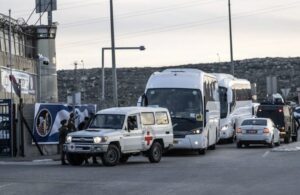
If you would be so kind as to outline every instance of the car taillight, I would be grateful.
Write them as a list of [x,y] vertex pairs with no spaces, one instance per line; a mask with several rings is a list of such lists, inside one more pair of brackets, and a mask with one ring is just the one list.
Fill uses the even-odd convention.
[[237,128],[236,133],[242,133],[242,132],[241,128]]
[[268,128],[264,128],[263,133],[270,133],[270,132]]

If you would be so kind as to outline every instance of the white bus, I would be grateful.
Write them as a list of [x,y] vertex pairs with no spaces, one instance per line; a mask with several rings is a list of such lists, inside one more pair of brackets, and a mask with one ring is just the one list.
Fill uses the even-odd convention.
[[156,72],[151,75],[146,86],[145,93],[140,99],[138,104],[145,106],[155,106],[164,107],[168,109],[170,113],[173,125],[174,141],[173,149],[188,149],[197,150],[201,154],[205,154],[207,148],[215,149],[215,146],[219,139],[219,135],[220,131],[219,127],[220,113],[220,107],[218,89],[218,83],[215,76],[196,69],[167,69],[161,72]]
[[235,135],[235,131],[240,125],[243,119],[253,117],[252,104],[251,85],[249,81],[244,79],[240,79],[236,78],[231,75],[227,74],[213,74],[217,77],[219,88],[219,95],[221,112],[220,117],[221,118],[220,123],[220,130],[221,128],[220,137],[221,140],[226,140],[230,142],[233,142]]

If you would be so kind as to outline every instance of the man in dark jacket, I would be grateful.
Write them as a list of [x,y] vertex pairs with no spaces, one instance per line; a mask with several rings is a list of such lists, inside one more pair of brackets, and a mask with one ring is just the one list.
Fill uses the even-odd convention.
[[68,126],[69,131],[72,132],[77,130],[75,124],[75,118],[74,113],[70,113],[70,114],[67,126]]
[[59,146],[61,157],[61,161],[62,165],[66,165],[67,163],[65,161],[65,151],[63,149],[63,145],[65,142],[66,137],[69,132],[69,130],[67,124],[67,120],[62,120],[61,123],[61,127],[59,129]]
[[88,128],[89,122],[90,121],[89,117],[85,117],[83,121],[78,125],[78,130],[83,130]]

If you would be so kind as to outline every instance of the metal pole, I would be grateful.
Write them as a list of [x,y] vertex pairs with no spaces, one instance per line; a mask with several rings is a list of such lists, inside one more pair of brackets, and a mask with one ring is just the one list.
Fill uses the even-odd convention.
[[74,87],[75,86],[73,90],[74,90],[73,93],[73,99],[72,97],[73,101],[72,104],[73,102],[72,108],[73,106],[73,112],[75,116],[75,103],[76,99],[77,85],[78,85],[77,80],[77,62],[74,63],[75,69],[74,70],[74,74],[75,80],[74,78],[75,83]]
[[[84,66],[84,62],[82,59],[81,61],[83,68],[83,78],[85,79],[86,76],[85,67]],[[79,82],[80,84],[80,92],[82,88],[85,88],[85,85],[84,87],[85,80],[84,81],[83,85],[82,82],[81,77]],[[83,102],[87,101],[85,99],[85,95],[86,91],[83,92],[83,97],[81,98],[85,101]],[[81,103],[83,103],[82,101]]]
[[[110,50],[113,48],[107,47],[103,47],[102,50],[102,92],[101,96],[102,101],[105,101],[105,67],[104,69],[105,65],[105,50]],[[137,50],[144,51],[146,48],[144,46],[140,46],[138,47],[115,47],[115,50]]]
[[38,102],[41,102],[41,60],[39,55],[38,64]]
[[[10,75],[12,75],[12,53],[11,49],[12,51],[11,44],[11,38],[12,34],[11,30],[12,32],[11,27],[11,11],[9,8],[9,61]],[[12,86],[12,82],[11,84],[11,100],[13,100],[13,95]]]
[[105,76],[104,61],[104,56],[105,58],[104,54],[105,48],[102,48],[102,95],[101,93],[102,97],[103,98],[101,98],[104,103],[105,100]]
[[[52,11],[48,11],[48,25],[51,26],[52,26]],[[51,4],[51,6],[52,6],[52,5]]]
[[228,4],[229,16],[229,23],[230,39],[230,48],[231,64],[231,70],[233,76],[235,72],[234,67],[233,51],[232,31],[231,16],[231,4],[230,0],[228,0]]
[[[11,87],[10,89],[11,91],[10,90],[11,102],[11,125],[10,123],[11,131],[11,154],[13,157],[14,151],[13,153],[14,149],[14,144],[13,137],[14,139],[13,124],[13,120],[14,122],[13,115],[13,94],[12,83],[10,83]],[[11,9],[9,9],[9,61],[10,75],[12,75],[12,61],[11,44],[11,32],[12,34],[11,29]]]
[[117,77],[116,66],[115,49],[115,42],[114,27],[113,10],[113,0],[110,0],[110,13],[111,31],[111,42],[112,60],[112,71],[113,89],[113,98],[114,106],[117,107],[118,107],[118,99],[117,82]]

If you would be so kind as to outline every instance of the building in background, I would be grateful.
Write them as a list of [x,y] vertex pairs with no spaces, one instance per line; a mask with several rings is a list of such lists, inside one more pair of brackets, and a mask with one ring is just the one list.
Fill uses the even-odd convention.
[[[56,30],[57,28],[55,23],[46,25],[31,26],[26,24],[22,19],[14,20],[16,19],[11,19],[11,41],[12,63],[12,72],[17,81],[21,83],[21,90],[24,103],[47,102],[58,102],[57,93],[56,57],[55,44]],[[9,58],[9,17],[0,13],[0,99],[10,99],[11,95],[11,90],[9,78],[10,73]],[[13,96],[16,103],[16,98],[17,98],[13,91]],[[48,63],[43,59],[49,59]],[[40,56],[44,56],[46,58],[41,58]]]

